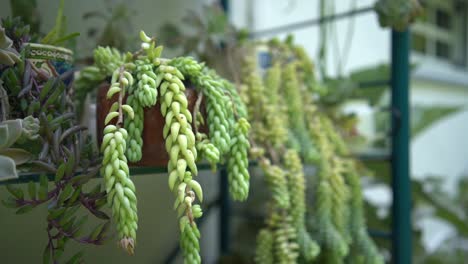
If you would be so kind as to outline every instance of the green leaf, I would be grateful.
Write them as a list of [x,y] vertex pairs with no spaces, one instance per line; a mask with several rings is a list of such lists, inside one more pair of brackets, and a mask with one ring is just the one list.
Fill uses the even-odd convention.
[[55,220],[62,216],[66,210],[66,208],[59,208],[57,209],[49,209],[48,219],[51,220],[55,219]]
[[31,182],[28,183],[28,191],[31,199],[36,199],[37,192],[36,185],[35,183],[31,181]]
[[73,255],[66,263],[67,264],[77,264],[82,263],[82,258],[84,254],[84,251],[79,251],[79,252]]
[[88,219],[88,215],[84,215],[77,221],[73,227],[74,230],[73,235],[76,239],[82,232],[82,228],[84,224],[87,220]]
[[38,194],[38,196],[40,200],[46,200],[48,197],[48,179],[46,175],[41,175],[40,178],[40,186]]
[[106,230],[106,225],[108,225],[108,221],[107,223],[98,225],[93,231],[90,235],[90,239],[93,240],[98,240],[100,236],[101,238],[101,233]]
[[95,216],[100,219],[107,220],[111,219],[109,217],[109,216],[105,213],[101,211],[97,210],[92,210],[91,213]]
[[24,194],[22,190],[21,189],[11,185],[6,185],[7,190],[15,197],[20,200],[23,200],[24,198]]
[[42,109],[46,109],[51,105],[55,104],[60,95],[62,94],[65,88],[65,85],[61,81],[57,84],[59,85],[54,86],[55,88],[51,95],[48,97],[42,106]]
[[78,126],[74,126],[64,131],[61,136],[59,142],[61,142],[66,138],[71,135],[77,132],[82,130],[86,130],[87,128],[86,126],[82,126],[76,125]]
[[18,205],[16,199],[12,198],[13,197],[9,197],[5,200],[2,200],[2,203],[5,207],[10,208],[18,208]]
[[65,167],[66,167],[64,163],[63,163],[58,167],[55,177],[55,182],[59,182],[63,177],[65,172]]
[[73,191],[73,187],[71,183],[70,183],[65,186],[65,187],[60,193],[58,199],[58,203],[59,205],[63,204],[63,203],[70,195]]
[[0,150],[0,154],[1,156],[5,156],[10,158],[14,161],[17,166],[20,165],[24,164],[30,161],[34,158],[33,154],[23,149],[17,148],[8,148],[6,149]]
[[56,28],[53,28],[41,41],[42,44],[49,44],[56,36]]
[[63,218],[68,219],[71,217],[79,210],[80,206],[78,205],[76,206],[75,206],[66,210],[65,215],[64,213]]
[[73,216],[70,220],[65,223],[62,228],[64,228],[62,229],[69,233],[72,232],[73,224],[75,221],[77,217],[75,216]]
[[30,211],[34,208],[34,206],[30,204],[26,204],[28,205],[25,205],[20,208],[16,211],[16,214],[24,214]]
[[93,175],[95,174],[88,173],[90,174],[81,175],[73,177],[70,181],[71,182],[74,184],[81,185],[85,184],[86,183],[95,176]]
[[53,86],[54,86],[57,79],[50,78],[44,85],[41,91],[40,92],[39,97],[42,102],[46,97],[46,96],[49,92]]
[[49,264],[51,259],[51,251],[49,247],[49,245],[47,245],[43,253],[43,264]]
[[16,165],[14,160],[8,157],[0,155],[0,182],[5,180],[18,178],[18,175],[16,169]]
[[72,152],[68,153],[68,159],[66,163],[65,170],[65,172],[67,176],[71,176],[73,173],[75,165],[75,158]]
[[52,43],[50,44],[55,45],[56,45],[64,42],[77,37],[81,34],[78,32],[74,32],[56,40]]
[[72,205],[77,201],[81,193],[81,188],[79,185],[75,190],[72,195],[67,202],[67,205],[71,206]]

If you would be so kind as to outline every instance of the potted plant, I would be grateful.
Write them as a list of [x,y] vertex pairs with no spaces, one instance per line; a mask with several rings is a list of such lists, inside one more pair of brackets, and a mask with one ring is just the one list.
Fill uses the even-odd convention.
[[[7,185],[7,189],[12,196],[2,202],[5,206],[15,209],[17,214],[25,214],[41,204],[47,204],[47,233],[48,241],[44,249],[44,263],[56,263],[64,259],[62,255],[68,242],[73,241],[80,243],[100,245],[105,240],[109,217],[101,210],[106,201],[104,192],[99,184],[93,187],[89,185],[89,180],[97,176],[99,167],[99,157],[83,132],[86,128],[78,125],[75,119],[74,107],[70,97],[73,72],[71,65],[72,52],[62,47],[51,46],[67,40],[77,34],[64,35],[63,24],[64,18],[60,10],[57,22],[53,30],[42,40],[43,44],[34,44],[38,38],[32,38],[27,25],[23,24],[19,18],[4,19],[0,28],[0,103],[1,109],[0,132],[1,136],[0,145],[1,174],[10,177],[18,177],[19,172],[32,172],[38,177],[27,184],[27,188],[23,189],[19,186]],[[86,224],[88,215],[92,215],[103,221],[86,234],[84,230],[91,228]],[[82,261],[83,252],[78,252],[69,259],[70,263],[77,263]],[[85,213],[78,211],[84,207]]]
[[94,65],[83,69],[76,83],[77,93],[85,93],[94,87],[100,86],[98,101],[99,112],[97,125],[103,135],[100,148],[103,155],[101,173],[104,177],[108,201],[116,223],[121,245],[128,253],[132,254],[135,246],[137,223],[137,201],[134,186],[129,176],[129,165],[167,165],[169,186],[176,196],[174,207],[178,211],[181,236],[181,244],[185,261],[196,263],[201,261],[199,254],[199,241],[200,234],[194,219],[202,216],[201,206],[195,200],[203,201],[203,194],[200,184],[193,178],[198,174],[197,161],[205,159],[215,167],[220,163],[226,163],[229,179],[231,196],[236,200],[244,200],[248,197],[249,182],[248,161],[247,153],[250,146],[247,138],[250,125],[246,119],[246,108],[233,85],[220,77],[213,71],[189,57],[181,57],[170,59],[161,58],[162,46],[157,46],[154,38],[149,37],[142,31],[140,31],[141,48],[135,52],[120,53],[117,49],[98,47],[94,53]]

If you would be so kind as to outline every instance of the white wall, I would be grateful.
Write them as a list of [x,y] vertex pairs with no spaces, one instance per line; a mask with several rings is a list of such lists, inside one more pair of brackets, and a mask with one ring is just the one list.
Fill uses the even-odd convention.
[[[338,41],[331,40],[328,49],[327,72],[334,77],[337,73],[336,59],[343,57],[338,54],[343,54],[345,49],[349,49],[349,56],[343,70],[345,75],[354,69],[371,65],[388,62],[390,54],[390,37],[389,30],[382,30],[378,24],[376,16],[374,12],[370,12],[354,17],[354,31],[352,41],[348,40],[347,35],[348,29],[353,20],[347,18],[339,20],[330,26],[335,27],[335,36]],[[319,4],[319,0],[257,0],[253,1],[245,0],[235,1],[231,1],[231,18],[234,24],[247,27],[253,32],[259,31],[312,19],[319,18],[319,13],[318,8]],[[293,34],[297,43],[303,45],[312,57],[316,58],[318,53],[319,35],[318,25],[290,32],[286,32],[277,36],[284,37],[288,34]],[[341,0],[336,2],[336,12],[344,12],[352,9],[351,4],[354,0]],[[361,0],[357,1],[357,8],[367,7],[373,4],[374,0]],[[250,3],[252,10],[247,9]],[[245,15],[246,10],[251,14]],[[266,36],[267,39],[275,36]]]

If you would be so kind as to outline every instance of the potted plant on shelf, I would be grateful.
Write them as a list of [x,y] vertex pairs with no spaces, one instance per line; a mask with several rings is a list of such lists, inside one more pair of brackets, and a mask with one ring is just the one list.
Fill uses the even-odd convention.
[[[24,191],[21,186],[7,185],[6,189],[12,195],[2,202],[7,207],[15,209],[17,214],[25,214],[41,204],[47,204],[47,232],[48,242],[44,249],[44,263],[56,263],[64,259],[63,254],[68,241],[89,244],[101,245],[106,237],[109,217],[101,210],[106,201],[104,192],[99,184],[93,187],[89,185],[89,180],[98,174],[99,158],[83,131],[87,128],[77,125],[75,118],[74,107],[70,97],[73,72],[71,65],[72,51],[60,47],[52,46],[67,40],[77,34],[64,35],[63,24],[64,18],[60,10],[56,26],[43,40],[48,46],[33,44],[37,38],[31,38],[28,26],[23,24],[19,18],[2,20],[0,35],[0,107],[1,111],[0,130],[0,146],[1,176],[16,177],[22,172],[30,172],[30,181]],[[94,228],[86,224],[88,215],[93,215],[103,221]],[[70,263],[82,262],[82,252],[78,252],[69,259]],[[84,233],[88,228],[92,228],[92,232]],[[85,213],[78,211],[84,207]],[[17,182],[14,178],[11,182]],[[20,178],[19,182],[25,181]]]
[[189,57],[180,57],[172,59],[161,58],[162,46],[156,46],[155,38],[150,38],[142,30],[140,34],[141,42],[141,49],[133,53],[122,54],[115,49],[99,47],[95,50],[94,57],[95,65],[83,68],[76,83],[77,92],[88,92],[90,87],[101,86],[98,100],[99,112],[104,113],[98,116],[98,126],[102,132],[101,152],[103,156],[101,172],[105,179],[107,196],[119,234],[121,246],[131,254],[134,250],[138,217],[137,213],[135,189],[129,174],[129,162],[133,165],[167,165],[169,186],[176,196],[174,207],[178,211],[184,260],[195,263],[200,263],[199,242],[200,234],[194,219],[202,216],[201,206],[194,202],[204,200],[200,184],[193,178],[198,174],[197,161],[205,159],[215,168],[218,163],[226,163],[229,179],[231,197],[236,200],[245,200],[248,195],[249,183],[248,160],[247,154],[250,147],[247,136],[250,126],[246,119],[246,108],[233,85],[220,77],[213,71]]

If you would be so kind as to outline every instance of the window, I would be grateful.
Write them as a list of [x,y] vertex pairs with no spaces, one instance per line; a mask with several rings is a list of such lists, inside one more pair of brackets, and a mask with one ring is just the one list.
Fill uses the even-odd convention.
[[439,9],[435,10],[436,24],[439,28],[446,30],[451,30],[451,20],[449,12],[445,10]]
[[459,65],[467,66],[467,42],[466,38],[467,28],[467,3],[457,0],[425,0],[423,4],[425,11],[425,19],[414,24],[412,28],[412,50],[417,54],[431,57]]

